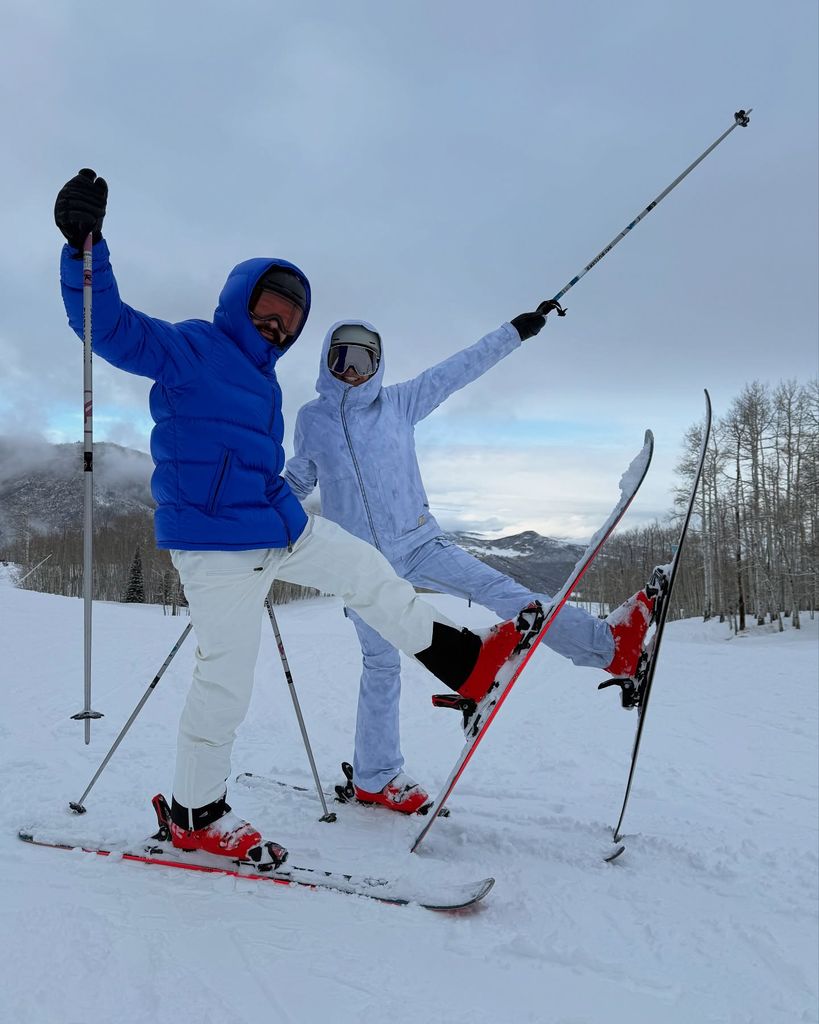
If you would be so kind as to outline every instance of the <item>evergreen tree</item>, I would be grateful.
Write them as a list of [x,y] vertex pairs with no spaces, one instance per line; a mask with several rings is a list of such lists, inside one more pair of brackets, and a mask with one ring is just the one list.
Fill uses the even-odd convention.
[[123,600],[127,603],[145,603],[145,596],[142,563],[140,549],[137,545],[135,550],[129,571],[127,587]]

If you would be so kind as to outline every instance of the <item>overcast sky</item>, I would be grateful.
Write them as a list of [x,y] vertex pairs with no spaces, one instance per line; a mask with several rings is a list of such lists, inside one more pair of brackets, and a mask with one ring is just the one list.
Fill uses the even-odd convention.
[[[52,215],[55,192],[83,165],[107,178],[111,190],[104,230],[124,301],[167,320],[210,316],[231,266],[251,256],[281,256],[300,264],[312,282],[315,303],[306,331],[279,366],[290,447],[296,410],[313,397],[321,339],[331,321],[361,317],[379,326],[384,340],[387,384],[408,378],[557,291],[732,122],[735,109],[754,107],[750,128],[738,129],[565,298],[569,313],[442,407],[416,431],[422,468],[433,508],[446,528],[588,537],[614,501],[618,478],[651,426],[657,441],[655,464],[628,522],[665,514],[684,431],[702,416],[702,388],[709,387],[719,417],[748,380],[808,379],[817,373],[817,0],[719,0],[591,2],[280,2],[39,3],[3,5],[0,321],[0,434],[81,440],[82,347],[67,328],[58,285],[59,236]],[[95,360],[95,437],[147,450],[149,383]]]

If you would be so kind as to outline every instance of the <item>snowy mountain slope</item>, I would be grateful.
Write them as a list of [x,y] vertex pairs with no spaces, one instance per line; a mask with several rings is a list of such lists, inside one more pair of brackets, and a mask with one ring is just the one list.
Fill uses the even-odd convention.
[[[22,441],[0,436],[0,543],[12,542],[22,531],[29,530],[36,533],[60,532],[65,529],[78,529],[82,524],[84,489],[82,469],[83,443],[52,445],[42,441]],[[116,516],[133,513],[151,514],[155,505],[150,490],[150,479],[153,468],[151,457],[145,453],[108,442],[97,442],[94,446],[94,511],[98,525]]]
[[[417,877],[497,876],[497,886],[478,910],[456,915],[389,907],[341,895],[295,891],[26,847],[15,838],[20,825],[47,824],[79,837],[137,837],[152,829],[151,794],[170,785],[177,720],[191,669],[194,643],[189,638],[90,796],[83,818],[68,812],[187,621],[150,606],[95,605],[94,707],[107,716],[93,725],[91,747],[83,746],[81,725],[69,719],[82,705],[82,601],[21,591],[0,580],[4,714],[0,720],[0,861],[5,895],[0,906],[0,1020],[22,1024],[186,1019],[206,1024],[441,1021],[450,1024],[627,1024],[711,1022],[777,1024],[817,1020],[817,622],[780,634],[764,628],[732,640],[726,626],[689,620],[668,625],[625,832],[634,834],[622,859],[611,867],[601,861],[622,794],[635,721],[609,692],[597,694],[598,672],[577,669],[541,647],[453,796],[451,819],[439,822],[420,856],[406,852],[416,823],[365,808],[340,808],[337,824],[321,824],[315,798],[231,785],[233,806],[290,849],[294,863],[319,860],[331,867]],[[333,598],[284,606],[276,611],[326,790],[337,778],[339,761],[351,756],[358,664],[354,632]],[[268,773],[307,785],[311,780],[271,635],[265,634],[251,711],[235,745],[235,770]],[[429,707],[435,685],[417,665],[406,663],[402,713],[407,768],[433,788],[443,780],[460,746],[457,716]],[[486,625],[492,615],[451,598],[436,598],[455,620]]]
[[449,534],[450,539],[483,561],[535,591],[553,594],[560,590],[565,580],[585,550],[585,545],[544,537],[533,531],[525,531],[518,534],[490,540],[468,533]]

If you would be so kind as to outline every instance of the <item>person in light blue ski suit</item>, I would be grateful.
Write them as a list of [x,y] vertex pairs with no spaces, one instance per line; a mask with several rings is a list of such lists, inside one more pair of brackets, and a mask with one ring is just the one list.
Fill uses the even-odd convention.
[[[319,397],[305,404],[297,414],[293,456],[286,464],[284,478],[301,501],[320,485],[322,515],[379,548],[401,577],[417,586],[465,598],[489,608],[505,620],[536,599],[546,606],[551,598],[532,592],[447,540],[431,512],[416,457],[414,427],[456,391],[474,381],[541,329],[546,318],[529,312],[501,325],[471,346],[405,382],[383,387],[385,367],[380,338],[374,326],[361,320],[340,321],[330,328],[324,339],[316,388]],[[356,796],[404,811],[423,805],[423,789],[402,773],[399,725],[400,665],[399,652],[350,609],[346,612],[356,627],[363,654],[353,764]],[[572,606],[565,605],[543,642],[578,665],[610,668],[616,649],[610,624]],[[345,364],[344,341],[353,347],[371,347],[372,360],[357,367]],[[383,798],[378,797],[396,776],[406,784]]]

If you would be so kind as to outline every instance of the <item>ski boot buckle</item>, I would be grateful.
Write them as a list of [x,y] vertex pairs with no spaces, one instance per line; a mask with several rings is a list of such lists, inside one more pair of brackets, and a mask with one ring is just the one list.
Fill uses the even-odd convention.
[[152,799],[152,804],[157,815],[158,827],[158,831],[150,837],[157,841],[165,843],[171,843],[171,837],[170,827],[171,817],[171,811],[166,799],[163,794],[157,794]]
[[341,768],[346,780],[346,784],[336,784],[334,788],[336,794],[335,799],[337,803],[351,803],[355,802],[355,792],[353,782],[353,767],[349,762],[342,762]]
[[517,630],[522,634],[521,639],[515,648],[513,654],[518,654],[530,648],[534,640],[540,633],[545,617],[542,605],[539,601],[536,601],[519,613],[516,623]]

